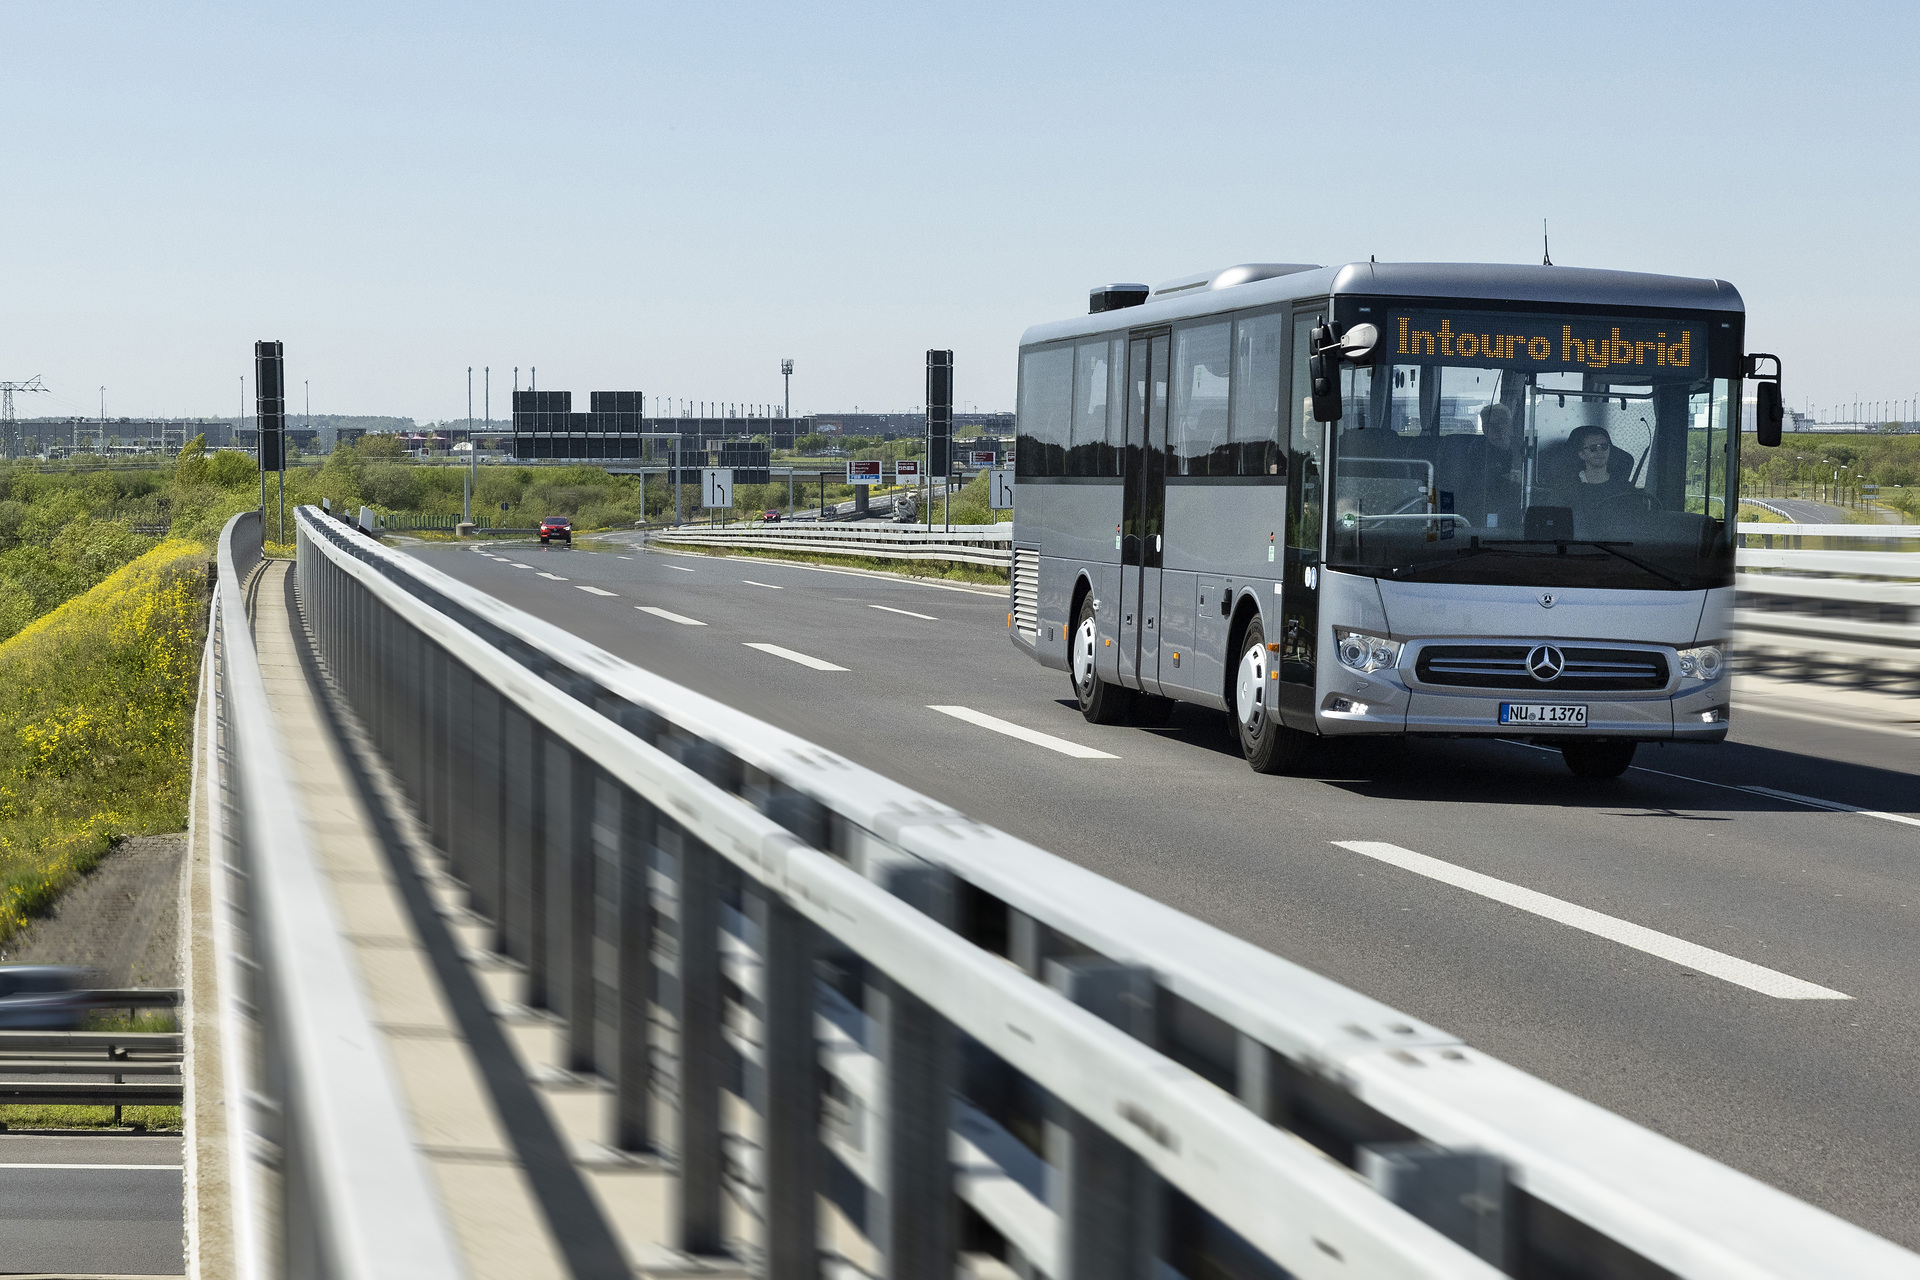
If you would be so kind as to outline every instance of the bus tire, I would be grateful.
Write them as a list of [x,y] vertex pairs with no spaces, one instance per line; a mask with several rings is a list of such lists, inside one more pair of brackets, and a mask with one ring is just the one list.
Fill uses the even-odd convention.
[[1135,704],[1135,691],[1103,680],[1098,675],[1096,659],[1100,641],[1093,601],[1089,595],[1082,602],[1070,646],[1070,672],[1079,706],[1086,721],[1097,724],[1118,724],[1127,719]]
[[1636,741],[1620,739],[1589,739],[1563,743],[1560,748],[1566,765],[1575,776],[1588,779],[1610,779],[1620,777],[1632,762],[1638,745]]
[[1236,672],[1231,715],[1244,757],[1256,772],[1269,774],[1293,771],[1306,764],[1312,745],[1312,735],[1285,727],[1265,709],[1265,689],[1269,681],[1269,661],[1274,657],[1267,651],[1261,621],[1254,617],[1244,633]]

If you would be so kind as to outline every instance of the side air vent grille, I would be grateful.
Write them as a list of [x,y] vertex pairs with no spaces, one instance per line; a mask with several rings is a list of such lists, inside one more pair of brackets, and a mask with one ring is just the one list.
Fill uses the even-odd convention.
[[1013,624],[1022,639],[1029,643],[1037,643],[1038,625],[1038,551],[1030,548],[1016,548],[1013,552],[1011,578]]

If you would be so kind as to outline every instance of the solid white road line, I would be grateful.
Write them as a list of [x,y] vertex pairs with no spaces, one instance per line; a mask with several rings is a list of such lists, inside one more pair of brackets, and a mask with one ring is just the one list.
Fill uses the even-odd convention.
[[639,610],[678,624],[693,626],[701,626],[708,625],[703,622],[662,608],[650,606],[635,606]]
[[1115,755],[1050,735],[961,706],[953,705],[929,705],[930,709],[1002,734],[1034,744],[1075,758],[1092,759],[1096,758],[1117,759]]
[[1334,845],[1595,935],[1775,998],[1802,1000],[1848,1000],[1850,996],[1741,959],[1502,880],[1384,842],[1370,841],[1335,841]]
[[1810,797],[1758,785],[1745,785],[1738,788],[1745,791],[1829,811],[1852,813],[1900,824],[1920,827],[1920,819],[1905,815],[1866,809],[1838,802]]
[[617,594],[600,588],[588,585],[576,585],[576,589],[603,597],[611,597]]
[[878,604],[869,604],[870,608],[891,612],[926,620],[938,620],[934,616]]
[[63,1163],[0,1163],[0,1170],[53,1170],[66,1169],[78,1171],[115,1170],[148,1170],[181,1171],[184,1167],[179,1164],[91,1164]]
[[527,564],[509,561],[510,567],[513,567],[525,569],[531,569],[531,566]]
[[741,580],[743,583],[771,589],[785,589],[779,585],[760,582],[753,580]]
[[540,571],[537,576],[560,582],[570,581],[569,579],[546,571]]
[[748,647],[804,665],[817,670],[828,671],[847,671],[845,667],[770,643],[743,642]]

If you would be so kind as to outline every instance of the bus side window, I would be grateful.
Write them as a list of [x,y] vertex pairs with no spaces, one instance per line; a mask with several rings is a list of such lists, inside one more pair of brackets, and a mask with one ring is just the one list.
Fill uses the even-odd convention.
[[1112,475],[1110,421],[1113,378],[1110,371],[1111,342],[1103,338],[1095,341],[1080,343],[1076,350],[1073,411],[1066,474],[1077,476]]
[[1289,470],[1283,434],[1288,425],[1283,400],[1287,383],[1286,313],[1279,312],[1239,319],[1235,328],[1231,449],[1236,465],[1226,473],[1244,476],[1286,476]]
[[1073,404],[1074,350],[1070,345],[1028,351],[1022,356],[1017,427],[1016,467],[1018,476],[1050,477],[1064,475]]

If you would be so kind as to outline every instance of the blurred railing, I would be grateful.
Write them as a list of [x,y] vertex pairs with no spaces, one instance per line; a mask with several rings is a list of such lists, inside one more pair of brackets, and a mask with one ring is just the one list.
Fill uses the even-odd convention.
[[335,1277],[454,1280],[464,1274],[413,1140],[380,1035],[375,1031],[331,907],[331,893],[307,836],[301,802],[289,776],[250,627],[247,592],[262,556],[260,513],[234,516],[222,532],[202,683],[203,737],[212,801],[200,809],[211,825],[212,922],[220,1008],[189,1010],[189,1040],[194,1018],[217,1018],[222,1059],[193,1073],[193,1088],[214,1088],[226,1102],[226,1148],[207,1150],[189,1130],[189,1195],[208,1199],[189,1209],[189,1223],[232,1220],[234,1274],[245,1279]]
[[1920,682],[1920,526],[1835,525],[1744,523],[1738,526],[1741,543],[1737,556],[1735,624],[1740,666],[1793,676],[1834,676],[1899,683]]
[[941,561],[1004,569],[1010,565],[1012,532],[1010,524],[927,529],[913,524],[893,526],[881,521],[846,523],[799,524],[788,522],[758,526],[714,527],[686,526],[649,532],[649,543],[737,549],[769,549],[912,561]]
[[[1221,1276],[1919,1276],[1920,1258],[1463,1045],[1450,1036],[719,703],[632,666],[547,623],[302,510],[298,519],[301,604],[331,680],[366,728],[501,951],[525,965],[525,1001],[555,1017],[566,1070],[608,1082],[608,1146],[667,1154],[678,1177],[673,1243],[694,1254],[743,1253],[768,1277],[809,1277],[843,1268],[850,1229],[885,1276],[948,1277],[987,1252],[1018,1273],[1082,1280],[1163,1275]],[[724,1231],[728,1193],[746,1221],[739,1237]]]

